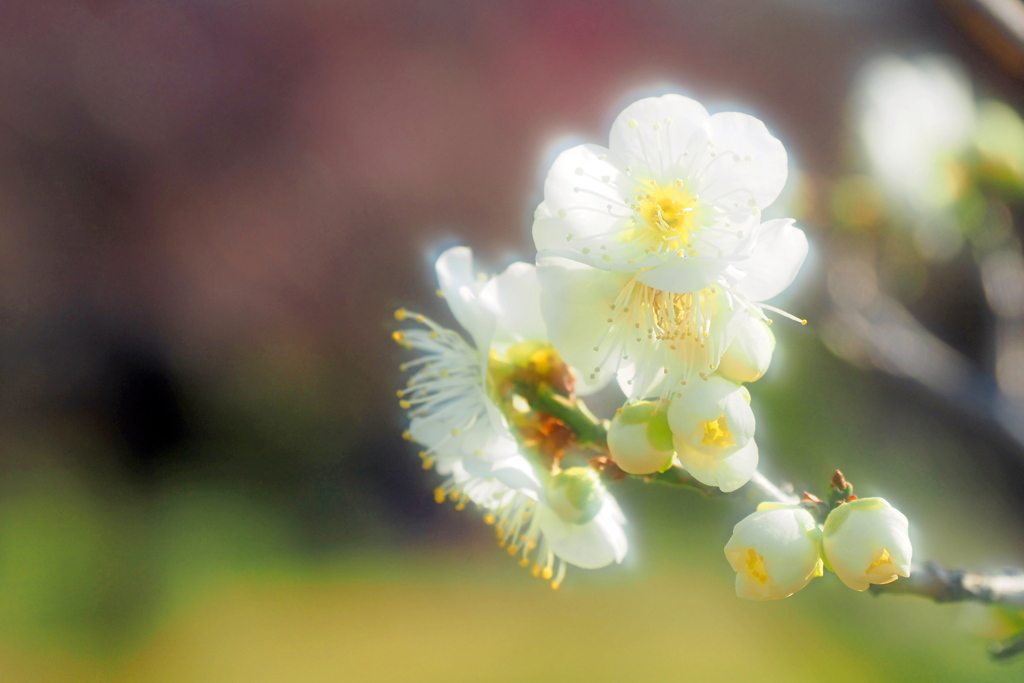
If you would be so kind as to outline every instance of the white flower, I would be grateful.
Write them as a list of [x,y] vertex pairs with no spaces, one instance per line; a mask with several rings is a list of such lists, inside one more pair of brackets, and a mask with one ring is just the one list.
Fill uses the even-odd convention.
[[463,246],[444,251],[436,262],[439,290],[457,320],[470,335],[473,344],[467,343],[461,335],[440,325],[423,315],[400,309],[394,314],[399,321],[413,320],[424,327],[396,331],[393,336],[402,346],[421,352],[419,357],[402,365],[402,370],[418,368],[405,389],[398,392],[401,406],[409,411],[411,421],[406,437],[425,446],[423,454],[426,464],[436,463],[441,473],[449,473],[452,460],[467,458],[498,459],[518,454],[518,446],[505,418],[489,394],[489,373],[493,364],[528,348],[542,358],[552,358],[543,319],[540,314],[540,290],[534,265],[513,262],[502,274],[489,279],[474,274],[471,251]]
[[822,575],[822,563],[819,554],[821,532],[812,515],[806,510],[798,506],[763,504],[756,511],[735,525],[733,533],[724,550],[729,563],[736,572],[736,593],[740,597],[756,600],[768,600],[786,598],[803,588],[814,578]]
[[822,543],[826,564],[848,587],[863,592],[872,584],[885,584],[910,575],[912,548],[909,538],[907,518],[882,498],[862,498],[843,504],[831,511],[824,525]]
[[536,212],[533,232],[538,252],[539,277],[544,291],[543,310],[552,342],[568,363],[591,373],[594,378],[622,369],[621,382],[631,397],[670,396],[678,384],[714,370],[736,332],[738,313],[748,309],[763,317],[759,303],[778,294],[792,282],[807,252],[806,238],[787,218],[760,223],[761,211],[777,197],[788,176],[785,150],[758,119],[739,113],[708,114],[698,102],[676,95],[641,100],[627,107],[612,125],[609,148],[587,144],[563,152],[555,161],[544,184],[544,200]]
[[872,173],[894,206],[902,210],[913,223],[919,244],[926,252],[941,256],[953,255],[959,248],[962,238],[947,210],[959,194],[963,174],[953,162],[971,143],[976,117],[970,82],[962,67],[950,59],[932,55],[911,61],[891,56],[876,59],[863,69],[855,96],[855,114],[862,145]]
[[748,315],[720,360],[716,375],[738,383],[755,382],[763,376],[769,367],[776,344],[775,338],[768,325],[761,319]]
[[668,409],[668,420],[677,456],[685,468],[698,480],[705,484],[715,486],[726,492],[737,489],[748,481],[757,467],[758,451],[754,439],[755,419],[749,405],[750,395],[745,388],[720,377],[713,376],[681,392],[679,397],[674,399]]
[[532,561],[534,574],[550,580],[556,589],[563,581],[567,563],[592,569],[623,560],[627,547],[621,510],[590,468],[572,468],[553,476],[539,470],[526,458],[503,410],[504,400],[494,398],[493,380],[511,367],[542,375],[557,372],[562,362],[549,347],[539,309],[540,292],[533,265],[518,263],[492,279],[474,277],[470,250],[459,247],[443,252],[436,265],[441,292],[456,318],[474,340],[471,346],[456,332],[442,327],[425,316],[402,309],[395,313],[399,321],[413,320],[424,327],[397,331],[393,337],[403,346],[421,352],[420,357],[403,365],[403,369],[417,368],[406,389],[399,392],[402,407],[410,411],[411,423],[405,436],[424,445],[424,467],[433,466],[448,479],[434,491],[438,503],[450,499],[462,510],[470,502],[489,511],[484,520],[496,525],[501,543],[527,567]]
[[607,439],[609,450],[617,466],[624,471],[631,474],[651,474],[663,470],[672,463],[674,455],[672,436],[665,407],[656,402],[641,402],[626,407],[618,411],[609,426]]
[[461,469],[435,491],[435,499],[440,503],[447,499],[457,502],[460,510],[470,500],[488,511],[484,518],[486,523],[495,525],[499,543],[525,567],[531,566],[533,575],[551,581],[556,590],[564,579],[567,564],[594,569],[621,562],[626,554],[628,546],[623,527],[625,519],[615,499],[604,489],[593,470],[584,467],[572,468],[555,475],[545,487],[523,455],[478,467],[476,475]]

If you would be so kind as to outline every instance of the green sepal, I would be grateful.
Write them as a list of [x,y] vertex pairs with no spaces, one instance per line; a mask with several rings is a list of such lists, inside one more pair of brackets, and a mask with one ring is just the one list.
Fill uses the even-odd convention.
[[673,439],[673,435],[669,425],[667,414],[667,410],[662,410],[652,415],[648,423],[646,435],[651,446],[660,451],[674,451]]

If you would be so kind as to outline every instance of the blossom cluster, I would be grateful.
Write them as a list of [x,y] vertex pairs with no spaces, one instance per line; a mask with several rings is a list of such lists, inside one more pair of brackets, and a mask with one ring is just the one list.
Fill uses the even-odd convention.
[[[791,285],[809,249],[803,232],[790,219],[762,220],[762,211],[775,201],[788,178],[786,150],[758,119],[739,113],[709,114],[700,103],[677,94],[633,102],[613,122],[608,147],[584,143],[558,155],[548,173],[532,227],[537,263],[515,263],[493,278],[477,274],[467,247],[447,249],[436,262],[439,290],[465,335],[403,308],[396,312],[397,320],[416,324],[393,333],[396,341],[419,355],[402,366],[413,373],[398,398],[411,419],[405,438],[420,444],[423,464],[446,478],[434,493],[437,500],[477,506],[511,556],[558,588],[569,564],[593,569],[622,561],[628,551],[624,517],[607,484],[631,474],[652,477],[675,467],[702,484],[728,493],[746,484],[756,472],[758,457],[749,385],[767,372],[775,346],[769,313],[805,322],[766,303]],[[818,550],[795,557],[816,537],[825,537],[824,558],[834,568],[847,566],[860,516],[847,512],[833,535],[785,508],[759,511],[739,525],[728,558],[752,564],[740,575],[760,586],[761,595],[775,597],[789,589],[811,555],[820,566]],[[597,391],[621,391],[625,402],[610,421],[594,417],[580,399]],[[745,582],[740,595],[753,595]]]

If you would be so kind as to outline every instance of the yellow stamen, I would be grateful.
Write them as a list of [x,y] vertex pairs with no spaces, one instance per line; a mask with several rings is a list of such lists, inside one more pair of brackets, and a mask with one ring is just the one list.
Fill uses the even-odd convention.
[[752,548],[748,548],[746,554],[746,565],[747,573],[758,582],[760,586],[764,586],[768,579],[768,575],[765,568],[764,562],[764,558]]
[[884,548],[882,553],[868,568],[866,573],[870,574],[874,570],[886,564],[891,564],[891,557],[889,551]]
[[730,432],[726,421],[726,417],[723,415],[713,421],[705,422],[704,429],[704,436],[702,440],[702,445],[710,445],[722,448],[727,448],[736,445]]

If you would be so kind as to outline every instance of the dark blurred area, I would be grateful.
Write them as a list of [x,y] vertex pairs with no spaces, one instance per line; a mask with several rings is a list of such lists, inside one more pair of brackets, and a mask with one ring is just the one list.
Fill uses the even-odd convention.
[[[698,681],[718,670],[724,681],[759,671],[760,680],[805,680],[824,661],[841,663],[833,680],[904,680],[915,671],[928,680],[1016,680],[1018,669],[990,667],[972,637],[981,613],[843,593],[830,584],[781,605],[736,605],[720,546],[743,511],[726,503],[628,485],[620,495],[630,517],[636,558],[624,568],[571,577],[580,588],[557,599],[504,564],[478,519],[432,503],[434,480],[401,437],[404,421],[394,401],[399,353],[388,342],[393,307],[408,304],[450,323],[433,291],[432,258],[442,245],[468,243],[491,270],[534,255],[529,226],[550,146],[567,134],[603,142],[614,114],[636,94],[676,87],[713,107],[753,112],[785,143],[808,201],[805,224],[815,252],[788,307],[811,319],[824,306],[825,268],[837,243],[814,192],[849,159],[848,94],[858,67],[878,52],[945,51],[967,64],[977,88],[1021,108],[1024,91],[938,4],[927,0],[471,1],[290,2],[202,0],[154,2],[7,0],[0,9],[0,676],[14,681],[507,680],[567,678],[669,680],[705,640],[735,633],[748,649],[688,665]],[[920,531],[919,553],[955,564],[1024,563],[1024,448],[989,418],[876,369],[856,369],[830,354],[810,330],[785,329],[776,364],[758,395],[767,473],[814,487],[839,466],[865,488],[899,501]],[[982,288],[968,258],[937,266],[909,308],[928,329],[981,369],[992,365],[993,341]],[[664,639],[627,636],[620,646],[650,663],[633,669],[602,659],[601,615],[622,619],[632,633],[655,627]],[[587,665],[542,649],[565,628],[581,636]],[[535,650],[533,664],[507,661],[509,646]],[[458,621],[432,632],[431,614]],[[837,625],[830,609],[854,615]]]

